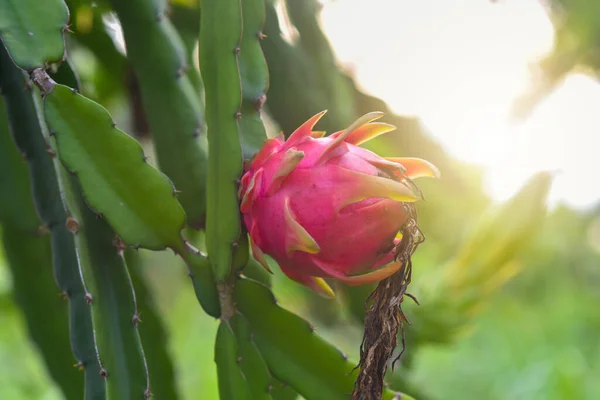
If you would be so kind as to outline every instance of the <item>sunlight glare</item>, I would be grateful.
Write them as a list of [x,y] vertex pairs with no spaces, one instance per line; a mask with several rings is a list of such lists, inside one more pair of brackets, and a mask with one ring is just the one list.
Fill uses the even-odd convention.
[[325,0],[322,16],[323,27],[330,39],[342,66],[351,69],[363,89],[384,99],[398,114],[418,116],[431,134],[459,159],[481,165],[485,169],[487,190],[497,200],[503,200],[513,194],[535,171],[546,170],[559,171],[551,196],[554,202],[564,200],[576,206],[589,205],[600,198],[600,188],[594,189],[584,172],[591,170],[589,154],[594,147],[590,141],[600,127],[600,114],[595,111],[600,103],[600,86],[594,80],[578,75],[571,76],[533,112],[530,118],[519,124],[512,123],[511,112],[515,100],[529,87],[530,66],[552,49],[554,36],[551,22],[539,0],[507,0],[495,3],[479,0],[370,0]]

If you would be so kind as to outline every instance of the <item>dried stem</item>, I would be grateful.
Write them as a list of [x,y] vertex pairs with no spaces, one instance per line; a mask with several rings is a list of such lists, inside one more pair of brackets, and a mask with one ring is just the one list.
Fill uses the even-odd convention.
[[411,257],[418,246],[423,240],[423,236],[417,225],[416,208],[411,204],[405,204],[410,217],[401,229],[403,236],[396,248],[396,260],[403,262],[402,268],[395,274],[380,282],[377,287],[367,299],[366,304],[365,330],[360,350],[360,361],[358,367],[360,371],[354,386],[353,400],[381,400],[384,384],[384,378],[387,368],[387,364],[398,344],[398,333],[401,329],[402,345],[402,351],[392,363],[392,367],[404,352],[404,338],[403,323],[408,322],[402,311],[401,306],[405,295],[415,300],[413,296],[405,293],[411,279],[412,266]]

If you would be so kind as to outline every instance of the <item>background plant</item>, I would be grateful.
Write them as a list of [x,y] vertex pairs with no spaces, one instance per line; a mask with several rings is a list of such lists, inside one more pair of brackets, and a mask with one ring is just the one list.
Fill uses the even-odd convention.
[[[3,332],[2,359],[29,379],[7,370],[2,398],[81,398],[85,386],[85,398],[139,398],[152,392],[156,398],[216,398],[217,386],[222,398],[346,398],[354,378],[346,375],[355,365],[365,298],[373,287],[337,288],[338,300],[330,301],[316,297],[280,277],[266,275],[248,254],[235,203],[234,181],[241,171],[241,155],[250,156],[268,133],[281,128],[286,135],[319,110],[330,109],[321,127],[331,132],[372,110],[386,111],[388,122],[398,126],[398,133],[374,141],[372,148],[385,155],[405,154],[429,159],[443,171],[444,180],[423,187],[428,201],[419,206],[422,227],[428,238],[415,259],[415,275],[411,289],[422,305],[405,307],[412,325],[407,329],[408,350],[399,369],[388,378],[392,388],[425,399],[437,390],[415,359],[431,357],[432,347],[458,343],[476,314],[491,298],[507,303],[502,321],[526,319],[537,310],[515,312],[521,301],[536,304],[548,294],[539,287],[555,287],[557,313],[566,319],[569,307],[576,308],[591,322],[580,332],[582,345],[597,350],[587,338],[597,320],[585,306],[574,305],[567,292],[592,278],[596,255],[581,242],[591,219],[561,208],[544,221],[544,206],[551,178],[548,174],[535,175],[514,199],[481,215],[488,207],[477,171],[451,158],[422,131],[417,121],[393,115],[382,101],[359,91],[351,78],[337,68],[334,55],[317,22],[317,1],[283,3],[299,36],[294,43],[282,39],[275,1],[203,1],[201,10],[196,1],[121,1],[101,2],[52,0],[42,9],[32,0],[0,0],[0,36],[7,47],[2,49],[0,76],[3,98],[0,117],[0,188],[0,218],[6,268],[0,291],[3,324],[20,333]],[[233,262],[255,281],[240,280],[230,298],[236,300],[240,314],[231,315],[228,323],[215,321],[223,311],[216,288],[231,283],[227,266]],[[43,66],[58,84],[43,100],[26,73]],[[558,393],[594,394],[594,386],[576,385],[558,370]],[[578,275],[566,280],[540,272],[550,264],[577,265]],[[475,337],[484,340],[500,323],[490,318]],[[564,325],[546,318],[539,331],[568,331]],[[22,341],[21,317],[38,353],[34,354]],[[125,47],[111,28],[118,19],[123,30]],[[211,125],[240,137],[211,136]],[[453,381],[449,366],[438,374],[439,381]],[[312,321],[325,340],[289,309]],[[464,348],[466,361],[479,357],[473,348]],[[194,247],[219,255],[208,261]],[[563,361],[569,365],[580,363],[566,352]],[[348,361],[330,342],[350,353]],[[179,255],[154,251],[168,247]],[[563,230],[564,242],[552,234]],[[285,307],[274,304],[271,291]],[[503,287],[518,273],[521,279]],[[28,349],[21,355],[9,347]],[[592,290],[584,295],[594,304]],[[244,123],[235,123],[238,110]]]

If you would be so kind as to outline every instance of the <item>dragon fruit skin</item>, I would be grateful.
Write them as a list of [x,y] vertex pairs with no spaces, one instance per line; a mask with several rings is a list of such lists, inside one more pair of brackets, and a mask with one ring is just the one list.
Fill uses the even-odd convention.
[[240,185],[241,209],[249,234],[254,257],[268,270],[264,254],[268,254],[279,263],[281,269],[289,277],[324,295],[333,296],[333,291],[322,278],[333,278],[351,285],[365,284],[381,280],[397,271],[401,266],[401,262],[395,262],[393,252],[399,230],[408,217],[405,203],[415,201],[419,198],[410,179],[423,176],[439,177],[438,169],[426,161],[414,158],[385,159],[357,145],[396,128],[390,125],[373,121],[381,117],[382,113],[371,113],[362,117],[347,129],[323,138],[324,132],[312,132],[313,127],[325,112],[321,112],[304,123],[285,141],[282,135],[268,140],[247,166]]

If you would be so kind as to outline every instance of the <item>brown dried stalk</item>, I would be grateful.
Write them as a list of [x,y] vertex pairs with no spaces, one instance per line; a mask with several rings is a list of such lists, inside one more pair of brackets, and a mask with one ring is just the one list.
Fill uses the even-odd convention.
[[424,238],[418,227],[416,210],[413,204],[405,204],[410,217],[400,230],[403,236],[397,246],[395,259],[402,262],[402,267],[397,273],[381,281],[365,302],[366,311],[364,335],[360,350],[359,374],[354,384],[353,400],[377,400],[381,399],[388,362],[396,348],[398,343],[398,333],[401,329],[402,350],[392,363],[392,368],[402,355],[405,349],[403,323],[408,322],[402,311],[401,306],[405,295],[416,301],[414,297],[405,292],[411,280],[412,265],[411,256]]

